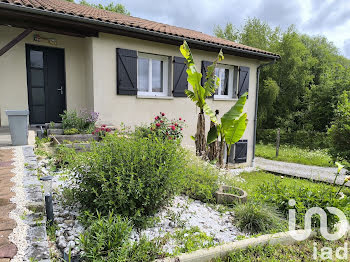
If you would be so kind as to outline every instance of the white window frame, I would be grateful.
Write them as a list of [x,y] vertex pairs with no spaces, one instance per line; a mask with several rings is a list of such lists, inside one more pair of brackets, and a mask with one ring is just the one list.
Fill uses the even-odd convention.
[[229,70],[228,89],[228,94],[226,95],[221,95],[221,86],[220,84],[217,90],[218,92],[219,93],[214,95],[214,99],[221,100],[230,100],[237,99],[237,96],[235,92],[237,92],[238,91],[233,89],[237,89],[238,83],[238,77],[235,77],[234,74],[235,70],[235,66],[231,65],[218,64],[216,67],[217,68],[223,69],[227,69]]
[[[169,95],[169,72],[168,68],[169,64],[169,59],[167,56],[157,55],[142,53],[138,52],[138,58],[142,58],[149,59],[148,86],[148,92],[142,91],[137,90],[137,95],[141,97],[143,96],[150,97],[168,97]],[[152,60],[156,60],[161,61],[163,62],[163,66],[162,70],[163,74],[162,78],[163,80],[163,91],[161,92],[152,92]],[[138,88],[140,86],[139,77],[138,78],[137,84]],[[137,75],[138,73],[138,62],[137,64]]]

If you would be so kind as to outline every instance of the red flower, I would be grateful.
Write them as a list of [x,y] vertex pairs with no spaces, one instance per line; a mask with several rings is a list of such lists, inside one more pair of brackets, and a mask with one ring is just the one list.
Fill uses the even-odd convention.
[[165,116],[165,113],[161,113],[162,116]]
[[95,131],[93,131],[92,133],[94,136],[95,132]]
[[157,116],[156,115],[155,120],[158,120],[160,118]]
[[180,129],[183,130],[183,128]]
[[156,123],[156,126],[159,127],[160,127],[160,123]]
[[171,140],[172,140],[172,137],[169,136],[168,139]]
[[109,128],[106,129],[107,132],[111,132],[111,129]]
[[175,130],[175,126],[171,126],[171,129],[174,130]]
[[175,126],[178,126],[177,122],[176,124],[175,122]]
[[100,127],[104,128],[106,127],[106,126],[105,124]]
[[163,121],[160,121],[160,123],[163,123]]
[[179,118],[180,122],[182,119],[183,118]]

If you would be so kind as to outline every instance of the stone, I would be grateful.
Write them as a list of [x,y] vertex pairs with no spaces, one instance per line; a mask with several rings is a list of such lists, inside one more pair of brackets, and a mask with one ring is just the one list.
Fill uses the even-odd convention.
[[73,241],[69,241],[67,245],[68,248],[73,249],[75,246],[75,242]]
[[12,258],[16,255],[17,251],[17,247],[12,243],[9,244],[1,247],[0,248],[0,258]]
[[64,220],[64,223],[69,226],[74,226],[75,222],[74,220]]
[[60,236],[57,240],[58,247],[62,249],[66,248],[67,244],[65,239],[64,236]]

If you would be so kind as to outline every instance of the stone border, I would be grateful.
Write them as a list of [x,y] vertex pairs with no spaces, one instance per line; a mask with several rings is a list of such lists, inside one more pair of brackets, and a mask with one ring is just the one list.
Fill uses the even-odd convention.
[[[185,253],[178,256],[170,258],[158,259],[154,262],[210,262],[212,259],[220,257],[223,258],[229,255],[232,251],[237,250],[244,249],[255,246],[268,244],[275,245],[280,244],[289,245],[298,242],[291,235],[291,231],[290,231],[273,234],[264,235],[254,238],[244,239],[244,240],[228,243],[222,245],[209,248],[205,249],[201,249],[190,253]],[[306,233],[306,230],[296,230],[297,233],[300,234]],[[316,236],[316,232],[312,232],[312,233],[309,239]]]
[[18,248],[17,254],[12,261],[28,261],[49,262],[50,260],[49,250],[46,231],[46,221],[44,207],[43,193],[42,186],[37,176],[37,162],[33,146],[15,147],[15,167],[14,172],[16,175],[14,181],[17,184],[12,188],[16,195],[13,200],[16,204],[16,208],[12,215],[18,224],[11,237]]
[[[219,188],[219,190],[215,192],[216,200],[218,204],[230,204],[236,202],[245,203],[247,200],[247,193],[243,189],[231,186],[223,185],[222,184]],[[236,189],[235,190],[239,191],[240,195],[236,195],[231,193],[225,193],[230,190],[232,189]]]

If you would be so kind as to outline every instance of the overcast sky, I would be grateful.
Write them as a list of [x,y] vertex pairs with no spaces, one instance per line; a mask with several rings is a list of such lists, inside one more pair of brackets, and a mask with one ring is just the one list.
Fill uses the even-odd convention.
[[[227,22],[231,22],[238,27],[244,24],[245,19],[249,17],[256,17],[268,22],[272,26],[279,26],[285,28],[292,24],[296,25],[299,31],[313,35],[324,35],[338,47],[344,55],[350,58],[350,0],[113,0],[122,4],[130,11],[132,16],[139,17],[155,21],[196,30],[209,34],[213,34],[214,25],[219,25],[224,26]],[[87,0],[90,2],[108,4],[112,0]]]

